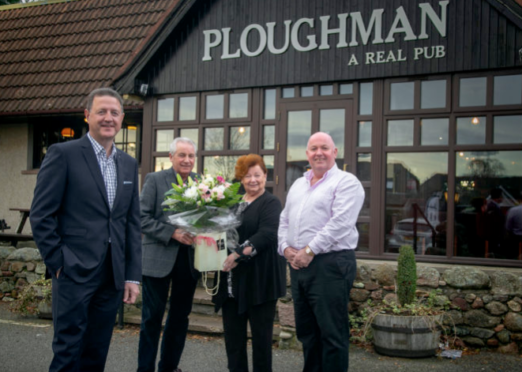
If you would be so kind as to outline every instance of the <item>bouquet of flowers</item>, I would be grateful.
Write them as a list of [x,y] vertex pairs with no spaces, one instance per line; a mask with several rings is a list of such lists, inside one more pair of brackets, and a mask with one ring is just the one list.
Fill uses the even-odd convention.
[[[227,256],[227,246],[232,247],[237,245],[238,237],[235,228],[239,226],[241,222],[238,217],[229,208],[241,201],[242,196],[238,194],[240,183],[229,184],[222,176],[205,175],[202,179],[197,177],[193,180],[190,176],[185,183],[181,177],[177,175],[178,184],[172,184],[172,189],[165,194],[164,211],[171,213],[168,218],[171,223],[194,235],[195,255],[195,268],[203,273],[203,280],[206,288],[206,272],[220,270]],[[212,294],[218,290],[219,284],[215,288],[206,291]]]

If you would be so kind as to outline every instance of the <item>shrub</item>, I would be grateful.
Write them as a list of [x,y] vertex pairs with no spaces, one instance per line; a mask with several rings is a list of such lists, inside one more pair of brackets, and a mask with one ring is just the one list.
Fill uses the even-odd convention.
[[416,299],[417,278],[415,257],[413,249],[411,246],[401,246],[399,250],[397,281],[397,294],[399,302],[403,306],[414,303]]

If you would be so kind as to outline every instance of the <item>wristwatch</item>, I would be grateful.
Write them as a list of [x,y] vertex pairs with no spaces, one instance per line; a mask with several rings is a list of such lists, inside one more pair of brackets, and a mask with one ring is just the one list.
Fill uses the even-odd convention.
[[305,253],[308,255],[313,257],[314,255],[315,257],[315,253],[311,250],[309,246],[306,246],[305,249]]

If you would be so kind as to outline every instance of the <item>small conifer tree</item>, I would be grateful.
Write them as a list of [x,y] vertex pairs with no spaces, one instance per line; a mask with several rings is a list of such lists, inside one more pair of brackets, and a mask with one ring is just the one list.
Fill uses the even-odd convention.
[[399,302],[402,306],[413,303],[416,298],[416,291],[417,283],[416,285],[417,278],[415,256],[412,246],[406,245],[399,248],[397,283],[397,293]]

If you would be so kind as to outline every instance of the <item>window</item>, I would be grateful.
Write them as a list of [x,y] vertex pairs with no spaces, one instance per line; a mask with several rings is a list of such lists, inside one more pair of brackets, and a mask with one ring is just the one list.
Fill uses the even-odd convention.
[[478,77],[476,78],[464,78],[460,79],[459,104],[460,107],[486,106],[486,101],[487,77]]
[[494,105],[518,105],[522,104],[522,75],[509,75],[505,76],[494,76],[494,92],[493,97],[494,101]]
[[390,108],[392,110],[410,110],[414,108],[414,82],[405,82],[403,83],[391,83]]

